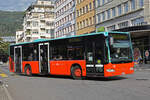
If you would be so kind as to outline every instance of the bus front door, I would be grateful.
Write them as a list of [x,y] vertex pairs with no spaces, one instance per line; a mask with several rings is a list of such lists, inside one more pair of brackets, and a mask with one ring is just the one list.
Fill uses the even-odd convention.
[[15,69],[16,74],[17,73],[21,73],[22,71],[22,47],[20,46],[18,46],[14,48],[14,55]]
[[49,43],[40,43],[39,46],[39,68],[41,73],[44,74],[48,74],[50,72],[49,61]]

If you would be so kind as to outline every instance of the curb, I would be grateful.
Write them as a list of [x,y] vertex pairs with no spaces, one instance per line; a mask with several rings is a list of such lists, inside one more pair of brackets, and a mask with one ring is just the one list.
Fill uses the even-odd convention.
[[142,68],[134,68],[134,71],[150,71],[150,69]]

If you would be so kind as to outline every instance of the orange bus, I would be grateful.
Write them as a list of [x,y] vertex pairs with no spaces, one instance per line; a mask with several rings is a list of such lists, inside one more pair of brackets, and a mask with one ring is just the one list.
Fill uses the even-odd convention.
[[10,63],[10,72],[21,73],[28,75],[36,74],[40,74],[61,75],[65,75],[72,76],[74,80],[75,79],[80,79],[83,77],[102,77],[100,76],[107,77],[115,76],[119,75],[132,74],[134,71],[133,67],[134,67],[133,57],[132,46],[131,42],[130,33],[126,32],[96,32],[98,33],[93,33],[82,35],[76,36],[64,37],[53,39],[39,39],[32,42],[27,42],[10,45],[10,54],[9,59]]

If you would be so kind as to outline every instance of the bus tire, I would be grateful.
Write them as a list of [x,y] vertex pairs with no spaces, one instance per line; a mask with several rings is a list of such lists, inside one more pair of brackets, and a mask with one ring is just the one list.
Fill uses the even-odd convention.
[[78,66],[80,65],[76,65],[72,67],[71,68],[71,75],[73,79],[77,80],[81,80],[82,78],[82,71],[80,67]]
[[31,66],[30,65],[26,65],[25,70],[25,75],[30,76],[32,76]]

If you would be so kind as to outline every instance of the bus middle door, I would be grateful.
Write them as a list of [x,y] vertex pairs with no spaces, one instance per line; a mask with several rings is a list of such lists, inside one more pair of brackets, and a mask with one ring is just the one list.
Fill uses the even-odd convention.
[[21,46],[17,46],[15,47],[14,48],[14,58],[15,68],[15,72],[20,73],[22,72],[22,47]]
[[49,43],[40,43],[39,46],[39,69],[42,74],[48,74],[50,72],[49,61]]

